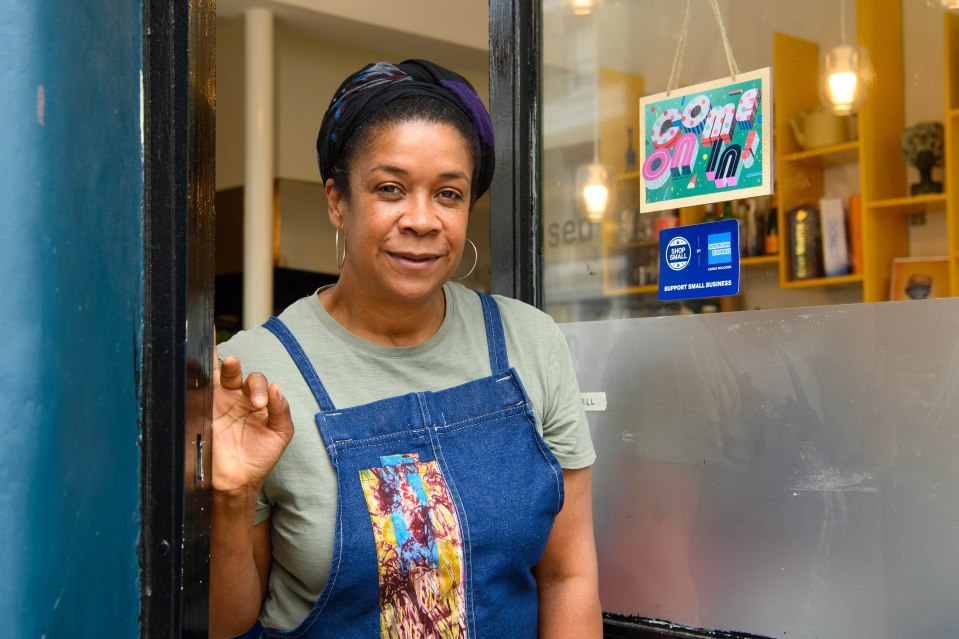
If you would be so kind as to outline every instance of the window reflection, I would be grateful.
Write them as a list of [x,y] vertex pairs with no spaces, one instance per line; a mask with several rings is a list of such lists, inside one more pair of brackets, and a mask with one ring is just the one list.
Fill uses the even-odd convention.
[[[884,301],[895,297],[897,261],[936,258],[937,269],[919,275],[937,283],[941,296],[959,295],[959,174],[948,167],[959,145],[959,74],[954,73],[959,45],[959,15],[935,3],[897,0],[721,1],[719,5],[740,69],[773,68],[774,196],[652,213],[640,213],[639,188],[644,137],[639,129],[639,97],[665,91],[680,32],[685,4],[664,0],[608,0],[579,15],[568,2],[544,1],[544,292],[546,310],[561,321],[670,315]],[[686,225],[731,217],[741,220],[742,292],[734,297],[665,304],[657,300],[659,265],[658,231],[673,225]],[[686,86],[729,76],[721,40],[707,2],[694,3],[680,84]],[[853,47],[866,96],[855,114],[842,117],[820,103],[821,89],[831,67],[823,66],[841,46]],[[598,163],[610,170],[608,204],[600,222],[586,210],[577,173]],[[920,123],[941,123],[941,143],[923,139],[931,154],[917,167],[918,143],[904,134]],[[824,245],[840,236],[842,253],[823,256]],[[807,262],[794,259],[801,245],[817,259]],[[943,183],[942,193],[928,185]]]

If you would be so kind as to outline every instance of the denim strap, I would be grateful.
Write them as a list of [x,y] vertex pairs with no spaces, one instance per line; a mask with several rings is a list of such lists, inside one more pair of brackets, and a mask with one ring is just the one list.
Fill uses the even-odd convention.
[[311,390],[322,411],[331,411],[335,408],[315,369],[299,343],[285,323],[276,317],[272,317],[262,325],[277,337],[289,353]]
[[498,306],[492,297],[480,291],[476,291],[480,298],[483,306],[491,370],[493,375],[505,373],[510,370],[502,321]]

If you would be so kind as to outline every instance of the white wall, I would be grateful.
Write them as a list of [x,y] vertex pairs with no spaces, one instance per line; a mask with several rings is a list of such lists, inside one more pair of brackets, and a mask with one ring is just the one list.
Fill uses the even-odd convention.
[[245,60],[243,23],[239,20],[218,20],[217,26],[216,87],[216,191],[242,186],[244,179],[244,165],[245,149],[244,126],[245,111],[244,104],[244,70]]

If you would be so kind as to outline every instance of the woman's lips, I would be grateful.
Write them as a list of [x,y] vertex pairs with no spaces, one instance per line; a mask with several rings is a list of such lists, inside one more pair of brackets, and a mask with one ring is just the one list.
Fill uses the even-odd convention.
[[423,271],[428,270],[433,267],[440,258],[440,255],[430,254],[389,253],[388,254],[396,264],[405,269],[416,271]]

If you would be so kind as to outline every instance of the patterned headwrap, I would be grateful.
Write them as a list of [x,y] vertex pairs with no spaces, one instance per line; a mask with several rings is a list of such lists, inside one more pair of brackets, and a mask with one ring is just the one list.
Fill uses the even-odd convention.
[[484,104],[470,83],[460,75],[433,63],[422,60],[409,60],[397,65],[381,62],[370,64],[346,79],[337,90],[324,116],[318,135],[316,145],[320,173],[324,182],[331,177],[333,167],[342,154],[353,132],[378,108],[399,97],[422,94],[433,96],[454,105],[467,115],[475,128],[480,144],[480,166],[475,168],[476,182],[472,188],[474,201],[488,189],[492,180],[494,164],[494,150],[492,122]]

